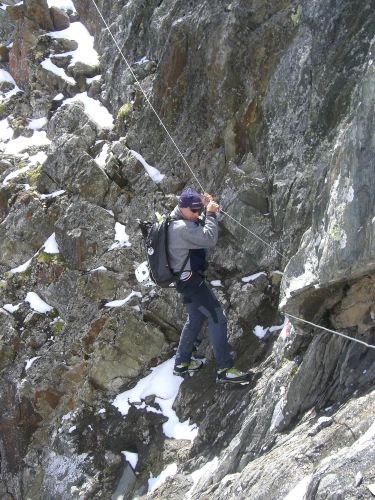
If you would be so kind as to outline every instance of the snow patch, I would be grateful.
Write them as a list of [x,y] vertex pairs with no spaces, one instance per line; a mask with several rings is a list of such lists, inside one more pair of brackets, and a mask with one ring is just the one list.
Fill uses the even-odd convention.
[[148,164],[144,158],[138,153],[132,150],[130,150],[130,152],[144,167],[148,174],[155,183],[158,183],[162,181],[165,176],[164,174],[161,174],[159,170],[152,166]]
[[5,145],[4,152],[6,154],[11,154],[15,155],[20,153],[32,147],[37,146],[48,146],[51,142],[47,137],[45,131],[39,131],[35,130],[32,136],[28,137],[20,136],[15,139],[11,140]]
[[281,308],[287,303],[287,299],[291,297],[292,292],[303,289],[308,286],[316,280],[316,277],[314,271],[315,266],[313,262],[314,256],[309,256],[309,257],[304,266],[304,272],[300,275],[291,279],[288,286],[285,291],[285,295],[283,299],[280,303],[279,308]]
[[71,98],[65,99],[62,106],[72,103],[77,102],[81,102],[84,106],[86,114],[102,129],[113,129],[113,117],[105,107],[98,101],[88,96],[86,92],[77,94]]
[[107,160],[109,146],[108,143],[105,143],[101,151],[95,158],[96,163],[102,168],[104,168],[106,163],[106,158]]
[[152,473],[150,473],[150,477],[148,481],[148,494],[151,493],[161,486],[166,480],[169,477],[173,477],[177,472],[177,465],[178,464],[174,463],[173,464],[169,464],[161,473],[159,476],[155,477],[152,476]]
[[266,326],[265,328],[259,325],[258,325],[254,328],[253,332],[257,337],[261,339],[265,337],[265,336],[269,330],[268,326],[267,328]]
[[16,305],[15,306],[9,303],[2,306],[3,309],[10,313],[14,313],[15,312],[19,309],[22,304],[23,303],[20,303]]
[[56,254],[60,253],[60,251],[58,245],[56,241],[55,233],[53,233],[46,241],[43,246],[44,252],[48,254]]
[[32,258],[26,262],[17,267],[10,270],[11,273],[14,274],[23,272],[27,270],[30,265],[32,261]]
[[276,429],[283,420],[284,419],[283,410],[285,403],[284,398],[281,398],[277,403],[275,406],[271,421],[270,430]]
[[47,58],[41,62],[41,66],[46,70],[53,73],[54,74],[64,80],[69,84],[74,86],[76,82],[75,82],[74,78],[71,77],[67,75],[64,69],[57,66],[50,60],[52,59]]
[[6,92],[0,92],[0,102],[10,97],[19,92],[22,92],[20,88],[17,85],[14,79],[11,75],[10,73],[5,70],[0,68],[0,82],[7,82],[13,84],[14,88]]
[[48,6],[49,7],[55,7],[65,11],[72,11],[74,14],[76,11],[73,2],[70,0],[47,0]]
[[267,276],[268,275],[264,272],[260,272],[255,274],[241,278],[242,282],[248,283],[249,282],[256,280],[259,276],[263,275]]
[[27,128],[34,130],[38,130],[42,128],[48,123],[48,119],[45,117],[41,117],[43,118],[38,118],[32,119],[29,123]]
[[13,130],[10,126],[7,119],[6,118],[0,121],[0,140],[3,141],[7,141],[13,137]]
[[25,302],[28,302],[31,308],[35,311],[39,313],[44,314],[52,310],[53,308],[44,301],[34,292],[28,292],[25,299]]
[[104,266],[99,266],[98,268],[92,269],[89,271],[91,273],[99,271],[107,271],[107,268]]
[[46,33],[53,38],[62,38],[76,41],[78,45],[78,49],[60,54],[58,56],[64,57],[68,55],[72,55],[70,66],[74,65],[77,62],[81,62],[93,66],[99,65],[99,57],[97,52],[94,48],[94,37],[90,35],[90,34],[86,28],[81,22],[77,21],[78,22],[71,23],[69,27],[64,30]]
[[308,487],[313,477],[312,473],[311,475],[306,476],[301,480],[297,483],[297,485],[285,496],[283,500],[304,500],[308,489]]
[[136,297],[142,298],[142,294],[139,292],[133,291],[124,299],[117,300],[106,303],[105,306],[106,307],[112,308],[113,307],[120,307],[127,303],[133,296],[138,296]]
[[168,421],[163,424],[163,430],[165,435],[169,438],[194,440],[198,432],[197,426],[186,421],[181,423],[178,418],[172,407],[183,379],[180,377],[173,375],[174,358],[172,358],[152,369],[151,373],[137,383],[135,387],[118,395],[112,403],[119,410],[122,415],[127,416],[131,403],[140,402],[149,395],[156,395],[155,402],[161,407],[161,411],[147,405],[143,402],[144,407],[149,411],[162,414],[168,417]]
[[115,224],[115,243],[110,246],[109,249],[110,250],[123,247],[130,247],[131,245],[128,234],[126,233],[125,226],[121,224],[117,221]]
[[90,78],[86,78],[86,80],[87,84],[91,84],[93,81],[97,81],[101,80],[102,76],[101,75],[97,75],[95,76]]
[[139,60],[134,62],[134,64],[139,65],[143,64],[150,61],[149,60],[147,57],[148,56],[144,56]]
[[193,480],[193,484],[192,488],[188,491],[186,498],[189,500],[192,498],[194,491],[195,488],[203,476],[210,476],[217,468],[219,464],[219,462],[218,457],[214,457],[214,459],[207,463],[199,469],[198,469],[191,474],[191,479]]
[[15,178],[16,178],[27,171],[31,168],[31,165],[30,165],[21,168],[7,175],[3,181],[3,185],[5,186],[8,185],[9,181]]
[[133,452],[125,451],[120,452],[125,456],[125,458],[129,463],[133,469],[135,469],[138,462],[138,454]]
[[43,199],[54,198],[59,196],[65,193],[67,191],[63,190],[59,190],[48,194],[41,194],[40,193],[39,198]]
[[39,152],[31,156],[29,156],[29,166],[35,166],[38,162],[41,166],[46,161],[47,157],[46,153],[42,151]]
[[40,356],[36,356],[38,357],[34,357],[28,360],[26,360],[25,371],[29,371],[28,370],[36,360],[40,358]]

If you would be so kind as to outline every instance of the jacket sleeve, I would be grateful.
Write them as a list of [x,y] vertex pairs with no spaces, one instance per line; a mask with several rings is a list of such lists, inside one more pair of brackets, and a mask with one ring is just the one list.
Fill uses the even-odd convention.
[[193,249],[207,248],[211,248],[215,246],[217,242],[218,236],[218,225],[217,220],[215,216],[207,215],[206,217],[204,226],[198,226],[193,222],[187,221],[183,233],[183,238],[186,242],[188,244],[188,248]]

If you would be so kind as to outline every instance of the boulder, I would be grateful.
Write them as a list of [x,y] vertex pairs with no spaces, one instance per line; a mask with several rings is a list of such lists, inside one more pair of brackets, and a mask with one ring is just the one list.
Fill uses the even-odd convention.
[[[107,391],[111,394],[117,394],[119,390],[145,370],[151,360],[159,358],[167,346],[163,334],[157,329],[143,322],[140,316],[130,310],[125,306],[124,312],[120,310],[112,312],[110,320],[100,334],[96,342],[90,365],[90,377],[95,385]],[[146,341],[148,346],[147,352],[143,349]]]
[[114,241],[114,227],[115,223],[113,217],[104,209],[85,201],[80,201],[71,204],[56,222],[56,239],[63,257],[66,261],[73,269],[82,270],[88,270],[101,266],[101,256],[107,252]]
[[7,216],[0,225],[0,264],[9,268],[13,268],[22,264],[32,257],[41,247],[47,239],[54,231],[54,226],[58,212],[54,209],[44,211],[41,200],[26,192],[20,193]]
[[63,10],[56,7],[50,7],[50,15],[54,26],[54,30],[58,31],[66,29],[70,26],[70,21],[69,17]]

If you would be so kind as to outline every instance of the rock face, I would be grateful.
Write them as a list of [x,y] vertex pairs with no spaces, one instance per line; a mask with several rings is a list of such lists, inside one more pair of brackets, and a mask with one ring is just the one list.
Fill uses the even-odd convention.
[[[5,499],[140,498],[197,499],[370,498],[374,491],[375,329],[375,180],[375,75],[374,67],[375,14],[372,1],[333,0],[204,2],[116,0],[96,2],[124,55],[120,54],[91,1],[74,0],[76,12],[49,7],[47,1],[27,0],[0,10],[1,69],[0,78],[0,294],[0,497]],[[158,365],[172,357],[185,318],[181,300],[174,291],[142,286],[136,281],[134,271],[145,258],[136,220],[173,209],[179,191],[188,184],[212,192],[221,205],[219,244],[211,253],[208,275],[227,314],[230,340],[238,368],[255,372],[251,386],[230,388],[215,383],[215,365],[205,332],[198,352],[209,360],[204,370],[183,381],[168,416],[161,409],[168,397],[138,389]],[[199,430],[194,440],[172,438],[163,427],[176,418],[195,423]],[[117,395],[133,388],[140,391],[139,402],[131,401],[126,417],[113,402]],[[85,58],[79,55],[85,25],[93,36],[100,63],[90,57],[92,40],[85,37]],[[151,493],[151,484],[164,470],[165,482]],[[179,153],[159,122],[147,98],[178,146]],[[157,168],[164,177],[155,178],[151,167]],[[136,465],[127,453],[137,453]]]

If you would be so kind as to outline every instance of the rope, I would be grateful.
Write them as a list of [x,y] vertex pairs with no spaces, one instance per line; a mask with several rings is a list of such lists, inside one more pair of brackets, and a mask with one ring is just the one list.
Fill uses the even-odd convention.
[[308,321],[300,318],[288,313],[284,313],[285,315],[286,316],[310,325],[334,334],[343,337],[347,339],[364,345],[369,348],[375,349],[375,346],[367,343],[358,339],[348,336],[340,332],[335,331]]
[[[118,44],[116,40],[95,1],[96,0],[92,0],[93,3],[108,32],[113,40],[121,56],[139,88],[145,98],[146,101],[157,118],[160,124],[175,147],[187,167],[203,192],[205,192],[205,190],[184,156],[177,144],[168,130],[143,89],[135,74]],[[315,324],[292,315],[285,313],[285,315],[320,329],[322,329],[355,342],[361,343],[367,347],[375,349],[375,346],[368,344],[365,342],[348,336],[340,332],[337,332]],[[270,244],[252,231],[228,213],[223,210],[219,211],[238,224],[249,233],[263,243],[269,247],[282,257],[286,257],[284,254],[277,250],[275,246]]]
[[[156,116],[160,124],[175,147],[179,154],[191,173],[203,192],[205,192],[205,190],[184,156],[180,149],[173,138],[155,109],[149,99],[138,80],[126,58],[118,44],[102,14],[95,1],[96,0],[92,0],[92,4],[93,3],[106,28],[114,42],[121,56],[125,62],[135,81],[145,98],[150,107]],[[253,236],[269,247],[277,253],[282,257],[287,257],[277,250],[275,246],[270,244],[241,223],[227,212],[220,210],[220,212],[227,216],[238,224]]]
[[224,214],[228,217],[234,221],[253,236],[268,246],[273,250],[277,252],[280,256],[285,257],[287,257],[279,251],[277,250],[275,246],[270,244],[248,228],[229,214],[221,209],[219,212]]
[[114,42],[121,56],[125,62],[135,81],[142,93],[150,107],[156,116],[160,124],[175,147],[184,162],[188,168],[203,192],[205,191],[202,185],[192,169],[178,146],[166,127],[155,109],[149,99],[138,80],[135,74],[123,53],[111,31],[101,12],[96,4],[95,0],[92,0],[92,4],[93,3],[106,28]]

